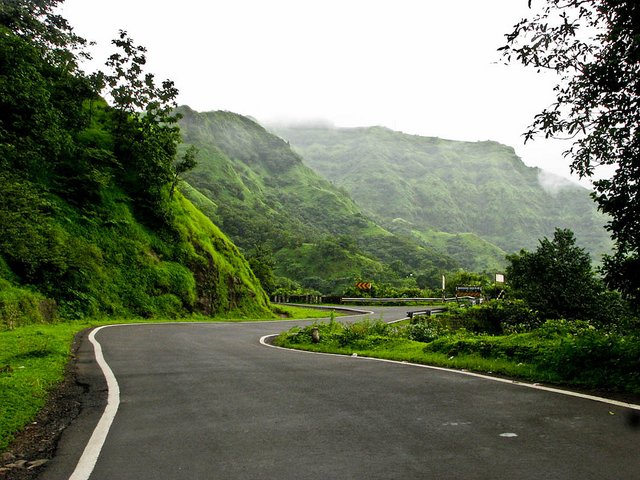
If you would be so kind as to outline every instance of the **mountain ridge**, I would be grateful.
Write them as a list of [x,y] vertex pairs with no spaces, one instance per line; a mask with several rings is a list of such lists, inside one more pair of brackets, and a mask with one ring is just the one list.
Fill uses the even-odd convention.
[[609,250],[611,243],[604,229],[605,217],[597,212],[586,187],[567,181],[562,188],[551,191],[542,187],[539,177],[550,174],[540,169],[526,166],[511,147],[489,140],[474,142],[449,140],[397,132],[385,127],[330,128],[323,126],[266,126],[290,143],[308,165],[345,190],[373,217],[392,230],[392,221],[401,219],[415,227],[414,237],[425,231],[442,231],[448,233],[472,233],[508,252],[534,248],[538,239],[552,234],[555,227],[571,228],[595,258]]
[[[200,151],[200,163],[194,170],[185,175],[185,179],[195,191],[185,191],[247,254],[257,247],[266,247],[274,253],[276,259],[275,272],[282,277],[289,277],[306,287],[337,293],[353,284],[358,279],[403,282],[408,271],[429,272],[435,280],[441,270],[459,266],[446,253],[434,251],[431,247],[404,240],[368,219],[349,195],[309,168],[286,142],[249,118],[230,112],[196,112],[185,105],[178,110],[183,115],[180,124],[185,146],[194,144]],[[320,270],[313,262],[320,260],[325,263],[331,257],[335,264]],[[395,270],[389,265],[397,261]],[[336,269],[334,265],[342,265],[342,270]]]

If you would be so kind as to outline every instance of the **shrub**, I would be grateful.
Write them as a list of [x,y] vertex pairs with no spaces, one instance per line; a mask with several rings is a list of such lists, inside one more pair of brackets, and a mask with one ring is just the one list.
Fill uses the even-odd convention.
[[507,300],[492,300],[482,305],[482,308],[489,310],[493,316],[499,320],[504,333],[513,333],[529,331],[540,326],[542,321],[537,311],[533,310],[523,300],[515,299]]
[[29,324],[38,323],[46,323],[54,321],[57,314],[55,302],[27,289],[15,287],[7,287],[3,288],[0,284],[0,326],[10,330],[17,327]]
[[384,336],[394,333],[391,325],[387,324],[380,320],[375,321],[365,320],[363,321],[345,325],[339,339],[341,345],[344,346],[349,345],[373,336]]
[[540,325],[540,319],[535,311],[529,308],[523,300],[491,300],[480,305],[469,307],[463,307],[453,308],[443,315],[450,327],[454,329],[463,328],[475,333],[501,334],[528,331]]
[[545,321],[535,332],[536,336],[543,338],[548,338],[574,336],[583,334],[588,331],[595,330],[595,328],[589,321],[558,319],[554,319]]
[[609,334],[591,327],[580,329],[575,333],[564,338],[558,346],[541,359],[541,363],[547,368],[556,372],[564,380],[574,383],[592,385],[600,385],[607,388],[640,392],[640,338],[636,336],[622,336]]
[[428,343],[440,337],[451,333],[451,330],[443,319],[436,317],[425,317],[419,319],[419,321],[406,327],[405,333],[410,340]]

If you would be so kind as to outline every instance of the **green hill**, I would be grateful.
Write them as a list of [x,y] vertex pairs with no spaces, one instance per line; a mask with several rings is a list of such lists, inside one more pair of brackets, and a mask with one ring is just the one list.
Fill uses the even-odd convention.
[[[148,77],[145,82],[123,81],[113,108],[101,98],[96,80],[78,71],[73,50],[82,43],[71,34],[64,21],[43,7],[35,18],[28,2],[15,2],[2,7],[0,47],[0,326],[11,328],[28,323],[101,315],[174,316],[192,313],[213,314],[233,311],[243,314],[269,314],[268,298],[239,250],[214,225],[173,187],[179,170],[177,155],[179,132],[162,97],[171,99],[171,88],[148,88],[153,79]],[[147,103],[128,108],[124,102],[147,97]]]
[[300,156],[294,153],[288,144],[249,118],[229,112],[199,113],[182,106],[179,110],[183,116],[180,125],[185,145],[195,145],[199,151],[199,162],[195,169],[184,176],[192,188],[183,189],[189,198],[248,254],[256,248],[265,249],[273,253],[276,274],[296,281],[308,288],[316,288],[325,293],[338,293],[358,280],[389,282],[402,282],[411,273],[428,274],[436,284],[440,271],[457,267],[457,263],[444,253],[389,232],[366,217],[345,191],[339,189],[305,165]]
[[[479,248],[476,238],[494,245],[480,248],[491,257],[500,251],[513,252],[523,248],[531,249],[536,247],[539,238],[552,236],[556,227],[569,228],[574,231],[580,243],[591,252],[596,260],[610,248],[610,241],[603,227],[605,220],[597,211],[587,189],[566,181],[554,189],[542,187],[546,180],[560,180],[536,168],[527,167],[515,154],[513,149],[495,142],[462,142],[410,135],[379,127],[344,129],[309,126],[287,127],[278,126],[272,129],[293,146],[308,165],[339,187],[347,191],[365,212],[392,229],[394,224],[431,244],[442,244],[451,255],[460,260],[446,236],[433,237],[437,231],[453,234],[474,234],[473,249]],[[456,243],[461,244],[461,237],[448,237]]]

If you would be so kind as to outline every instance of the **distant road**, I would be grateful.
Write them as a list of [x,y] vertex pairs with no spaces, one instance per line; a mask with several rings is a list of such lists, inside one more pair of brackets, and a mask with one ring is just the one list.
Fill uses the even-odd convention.
[[[617,479],[640,479],[640,432],[627,426],[627,408],[452,372],[397,363],[284,350],[262,345],[259,340],[263,336],[290,328],[297,322],[166,324],[118,326],[101,329],[96,336],[120,389],[119,407],[89,479],[94,480],[263,479],[464,479]],[[46,480],[70,478],[105,405],[86,407],[84,415],[64,435],[58,454],[41,478]],[[102,381],[88,341],[78,356],[83,381],[95,385]],[[407,307],[376,308],[372,318],[403,318]]]

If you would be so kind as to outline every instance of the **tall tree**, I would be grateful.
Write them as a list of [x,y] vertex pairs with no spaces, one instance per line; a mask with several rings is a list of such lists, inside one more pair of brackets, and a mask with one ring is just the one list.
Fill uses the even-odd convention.
[[[605,280],[609,286],[620,289],[628,298],[640,299],[640,154],[640,4],[635,0],[540,0],[536,2],[537,13],[516,23],[512,32],[506,35],[507,43],[501,49],[507,62],[516,61],[528,66],[556,71],[559,75],[555,102],[536,116],[524,137],[529,140],[537,136],[572,139],[572,145],[565,153],[571,160],[571,169],[581,177],[593,177],[594,198],[601,210],[611,217],[606,227],[615,243],[615,254],[604,259]],[[610,166],[601,173],[600,166]],[[535,1],[528,0],[530,9]]]
[[575,244],[575,238],[572,231],[565,229],[556,229],[553,240],[545,238],[541,240],[537,250],[533,252],[522,250],[517,254],[506,256],[509,263],[506,272],[507,279],[517,296],[523,299],[533,308],[539,311],[543,318],[556,318],[585,319],[592,318],[595,312],[598,298],[603,289],[601,283],[593,274],[589,254]]
[[80,58],[91,58],[84,48],[88,43],[85,39],[75,34],[72,28],[66,19],[56,12],[57,7],[65,0],[1,0],[0,5],[0,25],[7,27],[14,34],[25,40],[38,49],[43,60],[54,68],[62,69],[67,73],[77,72]]
[[195,166],[195,149],[189,149],[181,161],[176,161],[177,147],[181,139],[179,126],[177,125],[180,115],[175,112],[178,91],[173,82],[166,80],[157,85],[153,74],[143,72],[146,61],[146,48],[136,45],[125,31],[120,31],[119,37],[111,42],[119,49],[108,58],[107,65],[110,70],[104,77],[116,115],[116,125],[117,153],[125,170],[126,183],[130,190],[147,209],[148,213],[161,214],[165,197],[172,194],[179,175]]
[[33,180],[42,180],[50,178],[58,164],[75,155],[71,133],[84,127],[85,119],[81,112],[83,99],[91,95],[90,85],[77,69],[77,51],[86,43],[74,34],[64,19],[52,12],[60,1],[54,0],[9,0],[0,2],[0,168],[7,169],[19,174],[28,174]]

